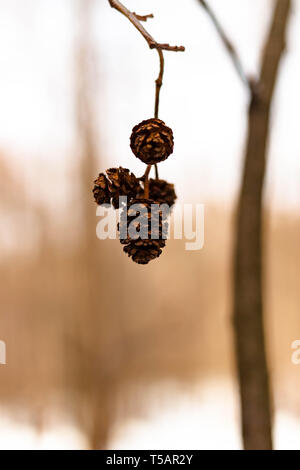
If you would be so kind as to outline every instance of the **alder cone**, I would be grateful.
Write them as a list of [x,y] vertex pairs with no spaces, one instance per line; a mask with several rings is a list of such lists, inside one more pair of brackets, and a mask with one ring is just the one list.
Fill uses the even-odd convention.
[[[175,191],[174,184],[168,183],[167,181],[159,179],[149,179],[149,194],[150,198],[160,204],[166,204],[170,207],[173,206],[177,198],[176,192]],[[137,196],[142,197],[144,189],[141,187]]]
[[152,118],[141,122],[141,123],[134,127],[132,133],[130,141],[130,145],[134,155],[146,164],[155,164],[165,160],[173,153],[174,143],[173,133],[171,129],[166,126],[164,122],[156,118]]
[[120,167],[118,168],[113,168],[106,170],[107,177],[104,173],[100,173],[97,179],[95,180],[93,192],[95,200],[98,205],[105,204],[112,204],[114,208],[119,209],[119,197],[123,196],[127,196],[129,202],[136,197],[137,192],[139,191],[140,185],[138,180],[133,173],[130,173],[129,169]]
[[98,205],[105,204],[110,204],[111,198],[110,192],[108,186],[108,180],[105,175],[104,173],[100,173],[98,177],[94,182],[93,194],[95,200]]
[[[121,221],[118,227],[120,232],[120,241],[124,246],[123,251],[135,262],[139,264],[147,264],[161,255],[163,247],[165,247],[168,228],[167,222],[162,219],[161,211],[155,215],[151,214],[151,205],[156,203],[152,200],[148,199],[137,199],[132,201],[131,205],[127,209],[127,219],[125,228],[126,234],[126,238],[121,239],[121,237],[123,231],[122,224],[126,223]],[[132,238],[129,232],[131,227],[134,226],[139,234],[143,235],[136,238]],[[142,205],[146,212],[139,212],[138,207],[133,208],[134,205]],[[154,224],[153,223],[153,219],[156,215],[157,217]],[[136,217],[139,219],[135,222]],[[142,238],[145,233],[146,237]],[[122,211],[126,210],[124,207]]]

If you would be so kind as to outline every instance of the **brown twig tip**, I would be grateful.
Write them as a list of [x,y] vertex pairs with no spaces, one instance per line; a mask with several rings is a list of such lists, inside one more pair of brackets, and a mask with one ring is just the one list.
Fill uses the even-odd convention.
[[133,14],[137,19],[137,20],[146,22],[148,19],[153,18],[154,18],[154,15],[153,14],[143,15],[138,15],[137,13],[133,12]]
[[165,43],[163,44],[162,44],[154,42],[149,44],[150,49],[158,49],[170,51],[179,52],[183,52],[185,51],[185,47],[183,46],[170,46],[170,45]]

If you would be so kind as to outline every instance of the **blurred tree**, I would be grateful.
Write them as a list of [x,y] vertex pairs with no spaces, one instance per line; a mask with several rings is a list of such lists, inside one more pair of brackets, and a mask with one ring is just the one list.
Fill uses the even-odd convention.
[[96,235],[96,228],[95,207],[91,193],[92,182],[95,177],[98,164],[98,151],[96,141],[98,137],[96,129],[96,115],[94,107],[95,93],[95,61],[91,21],[95,5],[94,0],[79,0],[76,5],[77,10],[78,30],[75,46],[75,114],[77,122],[77,140],[79,160],[78,175],[80,223],[79,256],[74,259],[80,281],[79,286],[80,294],[72,333],[70,353],[72,389],[80,400],[75,401],[75,415],[79,418],[80,426],[88,438],[90,447],[94,449],[102,449],[106,447],[110,422],[110,408],[113,401],[113,393],[109,370],[110,365],[107,359],[107,353],[103,337],[107,332],[104,302],[101,302],[101,294],[105,286],[104,271],[101,267],[99,245]]
[[263,253],[262,244],[263,192],[270,125],[270,111],[281,58],[285,48],[285,40],[291,0],[276,0],[270,29],[263,53],[260,76],[252,91],[249,109],[247,143],[243,175],[236,219],[236,233],[234,259],[234,316],[236,351],[241,395],[243,439],[246,449],[272,449],[272,416],[270,392],[265,346],[263,312],[264,307],[263,296]]
[[243,69],[240,59],[213,11],[205,0],[198,0],[211,18],[222,41],[233,62],[239,76],[250,91],[250,101],[248,121],[248,133],[244,168],[236,218],[234,253],[234,301],[233,312],[235,331],[235,342],[241,400],[243,438],[245,449],[272,449],[272,411],[265,342],[263,315],[262,223],[263,213],[263,190],[268,146],[271,106],[281,58],[285,48],[285,37],[291,4],[291,0],[276,0],[269,33],[265,45],[261,66],[260,75],[257,81],[249,79]]

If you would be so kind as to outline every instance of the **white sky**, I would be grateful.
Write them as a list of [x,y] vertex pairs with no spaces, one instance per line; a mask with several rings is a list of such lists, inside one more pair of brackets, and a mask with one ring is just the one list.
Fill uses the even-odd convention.
[[[197,0],[124,0],[128,7],[143,14],[153,11],[155,18],[147,22],[147,28],[158,41],[186,45],[186,53],[166,53],[166,72],[161,98],[160,117],[175,130],[175,154],[161,165],[161,175],[175,182],[181,202],[196,200],[200,203],[212,198],[224,202],[235,194],[239,180],[246,125],[247,94],[237,77],[209,20],[198,4]],[[73,103],[72,73],[73,69],[73,48],[76,29],[76,0],[0,0],[0,152],[5,152],[39,172],[46,164],[58,185],[57,175],[69,160],[74,150]],[[110,8],[106,0],[98,0],[92,20],[92,32],[97,52],[95,64],[97,92],[94,103],[99,113],[99,146],[104,160],[98,170],[107,166],[120,164],[142,174],[143,166],[130,152],[128,140],[133,125],[152,115],[154,102],[154,83],[158,70],[157,53],[149,50],[145,41],[125,18]],[[275,100],[268,177],[268,196],[277,207],[299,206],[300,144],[298,136],[300,105],[300,1],[294,0],[294,9],[289,32],[288,53],[284,61]],[[256,75],[260,52],[270,16],[271,0],[210,0],[237,48],[247,72]]]

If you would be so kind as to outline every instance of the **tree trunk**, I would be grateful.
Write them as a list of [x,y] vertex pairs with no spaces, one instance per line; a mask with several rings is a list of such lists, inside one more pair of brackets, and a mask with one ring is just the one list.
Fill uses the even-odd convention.
[[103,339],[106,323],[102,294],[105,287],[104,272],[100,263],[100,245],[96,235],[96,208],[92,193],[93,181],[97,175],[98,159],[98,150],[97,141],[99,137],[96,127],[95,88],[95,81],[96,69],[94,41],[91,32],[91,24],[96,3],[95,0],[78,0],[77,7],[79,25],[76,46],[76,91],[75,104],[77,123],[77,132],[80,162],[78,183],[80,194],[82,231],[79,249],[81,286],[81,305],[77,326],[76,337],[82,347],[77,355],[72,358],[76,361],[74,382],[81,397],[81,401],[84,405],[83,415],[79,414],[82,420],[80,424],[85,431],[91,449],[105,449],[108,443],[108,439],[111,422],[111,410],[114,397],[112,387],[108,393],[107,388],[110,383],[103,372],[108,366],[104,362]]
[[238,373],[240,388],[242,423],[242,431],[245,449],[250,450],[259,449],[272,450],[272,414],[271,397],[266,356],[264,333],[263,308],[263,278],[262,261],[263,257],[262,236],[262,229],[263,209],[262,202],[270,122],[270,111],[281,57],[285,47],[285,38],[291,4],[291,0],[276,0],[273,17],[262,60],[261,75],[258,83],[253,89],[249,112],[248,134],[242,185],[239,197],[236,221],[236,237],[234,250],[234,330]]

